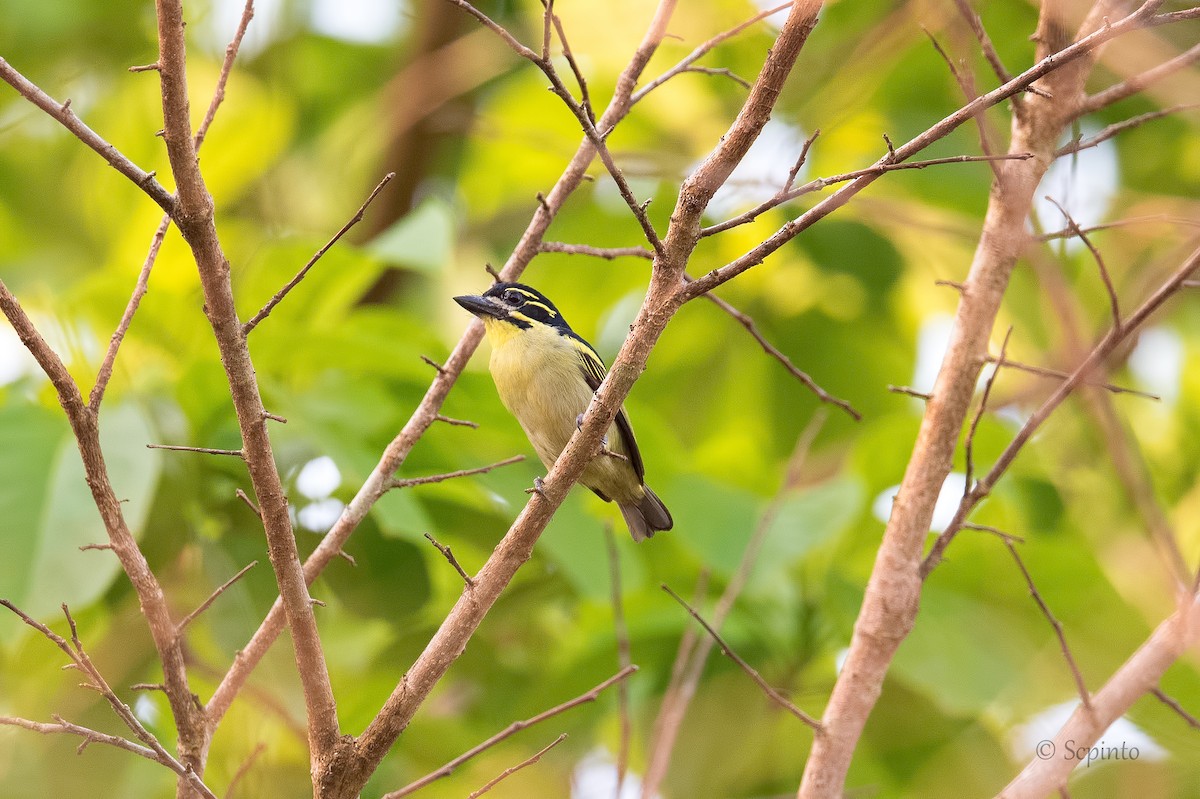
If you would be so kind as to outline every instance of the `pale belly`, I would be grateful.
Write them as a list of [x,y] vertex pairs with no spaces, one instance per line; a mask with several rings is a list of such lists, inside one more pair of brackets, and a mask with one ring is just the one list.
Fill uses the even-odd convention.
[[[547,470],[551,468],[575,431],[577,418],[586,410],[594,394],[580,377],[580,367],[573,349],[568,350],[569,358],[550,357],[551,350],[544,350],[546,357],[530,359],[530,350],[524,350],[520,364],[508,361],[517,355],[506,341],[493,344],[490,366],[502,402],[517,419]],[[579,482],[619,502],[637,502],[643,495],[643,489],[628,461],[606,456],[598,456],[586,468]],[[607,431],[608,449],[626,455],[624,444],[614,423]]]

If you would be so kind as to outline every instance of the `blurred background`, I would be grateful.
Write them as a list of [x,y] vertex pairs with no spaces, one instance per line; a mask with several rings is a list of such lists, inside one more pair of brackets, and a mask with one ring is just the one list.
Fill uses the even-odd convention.
[[[614,523],[632,656],[630,769],[622,799],[639,796],[654,721],[688,617],[659,584],[691,597],[701,582],[705,614],[731,578],[754,530],[768,518],[764,551],[723,630],[731,645],[799,706],[819,717],[842,658],[895,489],[910,455],[923,406],[887,386],[932,387],[958,296],[934,281],[964,279],[981,226],[992,171],[978,162],[892,174],[718,293],[754,318],[768,339],[864,419],[831,409],[791,480],[787,461],[821,404],[730,317],[703,300],[685,307],[671,323],[628,401],[651,483],[675,514],[676,529],[635,548],[612,507],[577,489],[556,516],[534,554],[362,794],[370,799],[413,781],[510,724],[582,693],[619,669],[605,534]],[[470,320],[449,298],[488,286],[484,263],[502,264],[580,141],[579,127],[536,71],[463,12],[440,0],[261,0],[201,158],[243,318],[251,316],[348,219],[385,172],[398,173],[358,225],[252,335],[251,349],[268,409],[289,420],[271,430],[304,553],[316,545],[420,400],[433,374],[420,355],[442,361]],[[1038,435],[973,519],[1026,538],[1020,551],[1094,691],[1175,607],[1165,568],[1117,462],[1145,476],[1192,569],[1200,556],[1200,307],[1195,288],[1174,301],[1119,354],[1108,380],[1160,398],[1094,392],[1069,401]],[[120,356],[101,419],[107,461],[128,519],[180,617],[252,559],[260,564],[188,629],[193,686],[204,700],[277,596],[258,519],[234,494],[250,484],[238,460],[145,449],[147,442],[237,449],[237,427],[187,249],[172,229]],[[989,796],[1005,784],[1078,700],[1054,634],[1000,540],[967,530],[927,583],[916,628],[901,648],[850,771],[850,796]],[[313,588],[344,731],[361,732],[458,596],[462,582],[421,535],[432,532],[472,572],[484,562],[543,471],[486,374],[486,344],[442,409],[479,427],[434,426],[409,456],[401,478],[475,467],[523,453],[530,459],[482,476],[389,493],[347,545],[358,566],[336,561]],[[0,328],[0,595],[56,626],[68,602],[96,664],[170,749],[173,729],[164,696],[123,690],[161,676],[134,594],[111,553],[78,549],[106,538],[52,388],[6,324]],[[0,275],[88,390],[162,214],[143,194],[10,88],[0,89]],[[951,2],[830,2],[764,134],[709,210],[715,223],[773,195],[814,130],[821,131],[799,180],[857,170],[943,117],[963,102],[925,27],[989,89],[996,83]],[[156,74],[126,71],[157,57],[152,3],[9,0],[0,29],[0,55],[169,187]],[[1153,121],[1056,164],[1044,186],[1083,225],[1136,220],[1093,235],[1128,311],[1183,260],[1200,218],[1200,117],[1191,110]],[[728,659],[713,654],[680,731],[662,798],[794,796],[812,732],[772,704]],[[683,74],[646,97],[608,141],[659,230],[665,230],[679,182],[725,131],[746,94],[728,75]],[[1040,246],[1018,265],[995,331],[993,354],[1011,324],[1010,358],[1068,371],[1110,323],[1108,298],[1087,248],[1059,241]],[[499,797],[614,797],[621,733],[615,690],[595,702],[514,736],[417,795],[462,797],[567,731],[568,741],[491,792]],[[286,637],[259,668],[216,734],[206,779],[220,793],[259,746],[236,796],[310,796],[302,698]],[[173,775],[157,765],[97,744],[75,758],[76,741],[0,727],[0,796],[169,796]],[[1074,775],[1072,797],[1200,797],[1199,733],[1151,697],[1142,699],[1103,742],[1139,747],[1137,760],[1094,762]],[[543,254],[524,273],[610,361],[621,344],[648,282],[648,261]],[[52,713],[116,734],[120,725],[49,643],[9,616],[0,616],[0,713],[47,721]],[[647,26],[653,3],[563,1],[556,7],[599,111]],[[597,165],[551,226],[547,240],[607,247],[645,243],[607,174]],[[193,118],[202,118],[242,6],[236,0],[187,5]],[[975,439],[976,470],[986,470],[1055,381],[1005,370]],[[681,4],[643,83],[759,9],[744,0]],[[1157,29],[1111,46],[1093,78],[1097,90],[1194,45],[1196,22]],[[991,0],[979,6],[1000,54],[1014,73],[1031,64],[1036,8],[1024,0]],[[823,195],[816,194],[704,243],[689,268],[696,275],[734,259]],[[1200,77],[1193,68],[1081,123],[1083,137],[1123,118],[1196,100]],[[700,63],[754,79],[782,16],[726,42]],[[527,44],[541,41],[541,9],[535,2],[480,5]],[[1194,652],[1169,669],[1162,688],[1200,715],[1200,677]],[[979,153],[977,130],[965,125],[925,157]],[[965,480],[961,451],[934,526],[947,524]],[[1044,232],[1064,228],[1058,209],[1040,203],[1033,224]],[[1007,132],[1007,107],[990,115]]]

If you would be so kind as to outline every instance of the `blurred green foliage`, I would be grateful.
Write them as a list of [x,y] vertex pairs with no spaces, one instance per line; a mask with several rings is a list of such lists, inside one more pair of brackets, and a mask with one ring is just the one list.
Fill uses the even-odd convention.
[[[618,669],[604,530],[616,520],[625,612],[632,640],[633,774],[640,774],[677,643],[690,620],[658,587],[664,582],[686,596],[706,573],[708,610],[769,506],[775,509],[762,556],[724,631],[743,656],[809,712],[819,716],[852,627],[892,493],[911,453],[922,406],[885,386],[919,383],[921,358],[938,362],[937,322],[953,313],[957,295],[933,281],[963,279],[988,197],[989,167],[971,163],[892,175],[719,293],[753,317],[769,339],[821,384],[864,412],[859,424],[832,408],[794,486],[780,493],[790,452],[820,403],[720,310],[698,301],[674,319],[629,400],[652,484],[675,512],[677,529],[634,548],[611,507],[576,490],[510,587],[363,794],[373,798],[423,775],[507,725],[581,693]],[[401,175],[358,227],[252,335],[252,352],[268,408],[289,421],[272,429],[276,455],[297,512],[301,551],[310,551],[326,525],[318,511],[348,501],[422,396],[432,373],[419,356],[442,360],[469,320],[449,297],[487,285],[483,262],[501,263],[580,140],[576,123],[544,88],[544,78],[448,4],[421,1],[341,39],[316,24],[328,2],[263,3],[202,156],[243,318],[253,314],[347,218],[386,171]],[[261,563],[188,630],[194,688],[205,699],[276,596],[258,521],[233,492],[250,484],[237,460],[144,449],[149,442],[237,448],[237,429],[188,252],[172,230],[121,355],[101,418],[107,460],[127,517],[180,617],[251,559]],[[1076,694],[1053,633],[999,540],[969,532],[928,582],[916,627],[901,650],[851,769],[850,790],[870,796],[957,796],[994,793],[1030,755],[1012,742],[1022,724]],[[135,188],[7,87],[0,95],[0,272],[87,390],[131,289],[160,213]],[[1116,473],[1089,403],[1066,404],[975,516],[1025,538],[1022,554],[1094,690],[1173,608],[1163,568]],[[460,593],[461,581],[421,534],[449,543],[468,570],[478,568],[513,519],[541,466],[531,460],[478,477],[392,493],[378,504],[346,548],[359,565],[336,561],[313,589],[344,730],[361,731]],[[135,596],[109,553],[77,549],[105,538],[54,394],[6,327],[0,330],[0,594],[59,627],[58,604],[69,602],[92,655],[115,687],[161,679]],[[802,178],[862,169],[883,153],[883,132],[899,143],[959,106],[958,89],[920,29],[925,26],[991,80],[949,4],[830,3],[774,116],[797,142],[822,129]],[[124,70],[155,59],[153,8],[145,3],[21,2],[6,8],[2,56],[169,186],[155,75]],[[794,792],[812,734],[773,706],[729,661],[714,654],[680,735],[664,797],[766,797]],[[1112,396],[1191,564],[1200,556],[1200,309],[1184,298],[1153,322],[1179,350],[1144,354],[1159,371],[1116,368],[1111,380],[1169,394],[1162,402]],[[726,129],[745,92],[726,77],[685,74],[650,95],[609,140],[663,230],[680,180]],[[237,796],[308,796],[302,701],[286,637],[261,665],[216,736],[206,778],[220,793],[261,743]],[[1074,335],[1088,341],[1107,325],[1107,301],[1086,250],[1056,246],[1017,267],[997,331],[1014,326],[1010,357],[1070,368]],[[497,797],[585,797],[581,763],[611,763],[620,740],[615,691],[502,744],[420,795],[461,797],[567,730],[571,739],[491,793]],[[75,741],[0,727],[0,796],[168,796],[172,778],[156,765],[96,744],[74,758]],[[1157,215],[1195,219],[1200,182],[1200,139],[1194,112],[1136,128],[1105,151],[1120,176],[1103,218]],[[609,359],[619,348],[647,280],[646,261],[543,254],[525,273]],[[8,616],[0,617],[0,712],[44,720],[52,714],[118,733],[112,714],[67,671],[53,647]],[[530,450],[495,396],[481,353],[443,409],[480,427],[433,426],[403,466],[401,477],[470,468]],[[1159,747],[1136,762],[1094,764],[1072,782],[1072,796],[1192,797],[1200,780],[1195,734],[1160,704],[1143,698],[1128,715]],[[644,2],[566,3],[557,6],[598,105],[608,96],[650,13]],[[1161,219],[1095,235],[1128,309],[1177,261],[1181,233]],[[637,245],[640,233],[599,166],[553,224],[549,239],[601,246]],[[975,469],[986,469],[1053,383],[1005,371],[975,441]],[[237,3],[190,4],[192,114],[205,110]],[[681,7],[648,77],[753,12],[743,0],[709,0],[701,12]],[[1017,0],[983,9],[1000,53],[1015,71],[1030,62],[1034,9]],[[740,255],[811,199],[701,244],[691,268],[695,275]],[[763,24],[721,46],[703,62],[752,78],[773,35]],[[1194,72],[1102,114],[1099,126],[1195,95]],[[772,194],[798,152],[776,156],[728,202],[734,212]],[[541,35],[537,4],[487,3],[485,9],[531,43]],[[1170,669],[1162,685],[1195,713],[1200,707],[1195,655]],[[122,693],[169,743],[169,711],[161,696]],[[297,484],[304,465],[327,455],[339,477],[319,491]],[[965,126],[929,154],[977,153],[976,132]],[[1182,26],[1155,33],[1166,47],[1196,34]],[[1079,318],[1065,321],[1055,290]],[[1102,64],[1096,87],[1115,78]]]

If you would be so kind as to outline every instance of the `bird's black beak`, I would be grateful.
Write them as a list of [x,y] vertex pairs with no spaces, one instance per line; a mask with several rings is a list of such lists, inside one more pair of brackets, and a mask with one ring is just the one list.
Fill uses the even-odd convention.
[[496,318],[504,318],[507,314],[507,309],[498,303],[489,298],[477,295],[465,295],[454,297],[455,302],[468,311],[478,317],[490,316]]

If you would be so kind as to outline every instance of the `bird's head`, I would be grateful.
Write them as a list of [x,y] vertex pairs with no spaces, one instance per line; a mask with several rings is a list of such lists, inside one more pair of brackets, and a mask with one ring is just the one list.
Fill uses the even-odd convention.
[[520,329],[529,329],[538,324],[569,332],[569,326],[553,303],[543,294],[527,285],[509,282],[498,282],[481,295],[466,295],[453,297],[459,305],[482,320],[489,331],[502,329],[510,325]]

